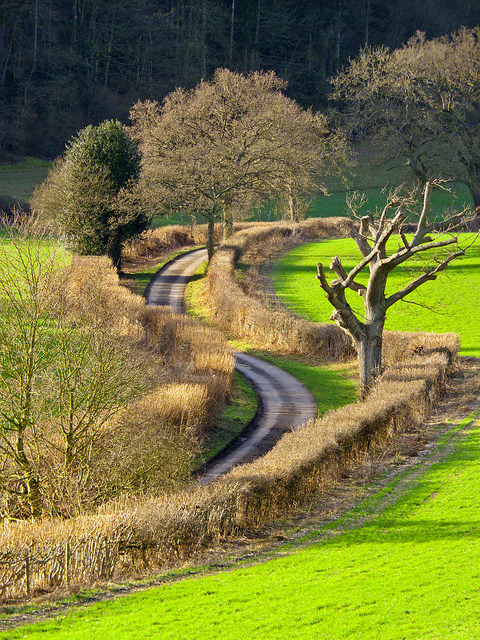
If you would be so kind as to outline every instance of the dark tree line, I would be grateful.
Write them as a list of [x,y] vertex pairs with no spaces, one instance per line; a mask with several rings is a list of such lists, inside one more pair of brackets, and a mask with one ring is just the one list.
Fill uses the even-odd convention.
[[430,37],[452,32],[461,25],[474,26],[480,22],[480,1],[473,0],[311,0],[169,0],[2,0],[0,7],[0,153],[30,154],[53,156],[62,151],[66,140],[82,127],[111,118],[127,119],[129,107],[137,100],[144,98],[161,99],[177,86],[192,87],[203,78],[211,78],[216,67],[226,67],[236,71],[273,70],[288,83],[289,92],[302,106],[318,108],[324,105],[330,88],[329,79],[365,45],[397,47],[420,28]]

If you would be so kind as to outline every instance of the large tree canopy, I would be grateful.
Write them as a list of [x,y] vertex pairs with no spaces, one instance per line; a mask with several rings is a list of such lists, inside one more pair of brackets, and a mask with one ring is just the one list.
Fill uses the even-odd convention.
[[162,104],[147,101],[138,103],[132,108],[133,135],[139,142],[143,157],[142,174],[143,191],[147,200],[161,212],[180,210],[205,217],[209,225],[209,255],[213,253],[213,228],[215,221],[232,222],[233,211],[241,207],[247,208],[265,196],[275,194],[284,200],[292,218],[297,217],[299,200],[318,188],[317,180],[319,172],[331,171],[345,155],[342,138],[329,130],[325,117],[302,109],[282,93],[285,83],[273,73],[255,73],[245,76],[222,69],[216,72],[212,81],[203,81],[191,91],[178,89],[167,96]]
[[464,182],[469,188],[476,208],[480,207],[480,27],[472,29],[464,28],[449,37],[426,40],[424,34],[419,33],[401,48],[392,51],[386,48],[366,49],[334,80],[334,96],[346,104],[345,115],[353,128],[382,142],[383,149],[391,155],[403,155],[410,164],[416,176],[424,182],[439,176]]
[[133,190],[140,174],[140,156],[135,143],[127,134],[119,121],[107,121],[95,127],[89,126],[84,129],[70,142],[64,155],[53,167],[46,180],[35,193],[32,202],[33,207],[57,226],[66,237],[75,253],[86,255],[108,255],[118,268],[120,262],[122,242],[133,237],[148,227],[149,219],[142,209],[136,206]]

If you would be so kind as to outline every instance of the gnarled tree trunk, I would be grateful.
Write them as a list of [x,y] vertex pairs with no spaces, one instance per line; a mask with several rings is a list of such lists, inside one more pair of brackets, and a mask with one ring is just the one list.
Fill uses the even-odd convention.
[[364,326],[364,334],[361,339],[354,340],[355,346],[358,354],[359,368],[359,395],[362,400],[366,397],[374,384],[375,380],[382,373],[382,338],[384,321],[371,323]]

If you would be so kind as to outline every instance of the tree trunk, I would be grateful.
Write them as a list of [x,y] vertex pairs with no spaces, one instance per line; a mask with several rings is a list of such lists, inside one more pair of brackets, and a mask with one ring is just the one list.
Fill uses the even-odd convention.
[[226,240],[233,234],[233,215],[232,211],[228,207],[224,207],[223,212],[223,239]]
[[213,209],[208,219],[207,242],[207,246],[208,262],[210,262],[213,256],[214,252],[214,241],[215,219],[215,213]]
[[111,259],[114,266],[119,274],[121,270],[122,248],[122,244],[120,239],[117,233],[113,233],[109,239],[108,244],[106,248],[106,252],[107,256]]
[[480,220],[480,181],[473,181],[472,179],[468,185],[472,197],[475,215],[477,221]]
[[377,322],[377,324],[366,325],[366,331],[360,340],[355,340],[355,344],[358,352],[359,370],[360,381],[359,388],[359,396],[363,401],[372,388],[376,379],[382,373],[382,345],[383,323],[380,327]]
[[291,222],[297,222],[299,217],[297,203],[292,191],[290,189],[288,196],[288,216]]
[[30,461],[25,452],[22,432],[17,437],[15,456],[15,464],[19,475],[24,483],[26,498],[30,512],[30,516],[34,518],[41,516],[41,505],[39,483]]
[[235,13],[235,0],[232,0],[231,9],[230,30],[230,34],[229,57],[229,68],[232,64],[233,54],[234,35]]

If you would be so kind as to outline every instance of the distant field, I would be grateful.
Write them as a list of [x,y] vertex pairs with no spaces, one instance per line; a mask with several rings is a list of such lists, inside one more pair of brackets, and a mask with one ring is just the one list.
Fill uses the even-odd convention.
[[[346,204],[346,198],[352,195],[355,190],[332,191],[329,195],[320,194],[313,198],[305,214],[306,217],[328,217],[347,216],[351,215]],[[472,204],[472,199],[467,187],[458,183],[451,191],[435,191],[432,197],[432,212],[440,215],[449,210],[453,207],[459,209]],[[365,195],[365,203],[359,211],[361,215],[381,209],[385,204],[386,193],[382,187],[366,187],[358,190]],[[174,224],[187,224],[191,221],[185,213],[167,217],[154,217],[153,226],[157,227]],[[275,221],[278,217],[272,207],[266,205],[261,209],[253,211],[246,219],[250,220]],[[199,223],[204,223],[204,220],[199,220]]]
[[[397,185],[408,178],[408,174],[404,167],[391,170],[387,167],[370,169],[367,164],[360,162],[355,168],[355,175],[350,176],[348,186],[344,185],[339,177],[326,177],[324,181],[329,191],[327,196],[320,194],[313,198],[306,212],[306,217],[331,217],[348,215],[348,209],[346,205],[346,196],[352,194],[354,190],[359,190],[366,195],[364,210],[374,210],[381,207],[385,203],[384,185]],[[8,198],[24,203],[28,203],[35,188],[46,178],[51,162],[29,157],[22,162],[11,164],[0,164],[0,198]],[[452,206],[461,207],[472,202],[470,194],[465,186],[459,184],[454,187],[452,194],[445,192],[435,192],[432,199],[433,210],[441,211]],[[186,212],[166,217],[156,216],[153,221],[153,227],[177,224],[191,224],[191,218]],[[246,219],[253,220],[272,221],[279,218],[270,204],[252,212]],[[200,218],[199,223],[206,222]]]
[[[441,332],[455,332],[461,336],[461,355],[480,356],[480,315],[477,310],[480,297],[480,239],[476,238],[475,245],[467,250],[466,256],[451,264],[435,281],[426,283],[408,298],[409,302],[402,301],[393,306],[387,314],[386,330]],[[302,316],[318,322],[328,322],[332,309],[316,278],[316,264],[321,261],[327,268],[334,256],[340,256],[347,271],[357,263],[360,255],[353,239],[325,241],[304,245],[287,253],[277,264],[274,275],[275,290],[282,300]],[[398,289],[415,275],[424,263],[420,261],[395,269],[389,277],[387,293]],[[352,292],[350,296],[351,304],[359,311],[362,307],[361,298]],[[473,236],[469,234],[461,234],[461,243],[469,244]],[[360,275],[357,280],[362,282]]]
[[0,197],[6,197],[24,203],[28,203],[36,186],[38,186],[46,177],[51,163],[33,158],[27,158],[24,162],[7,165],[0,165]]

